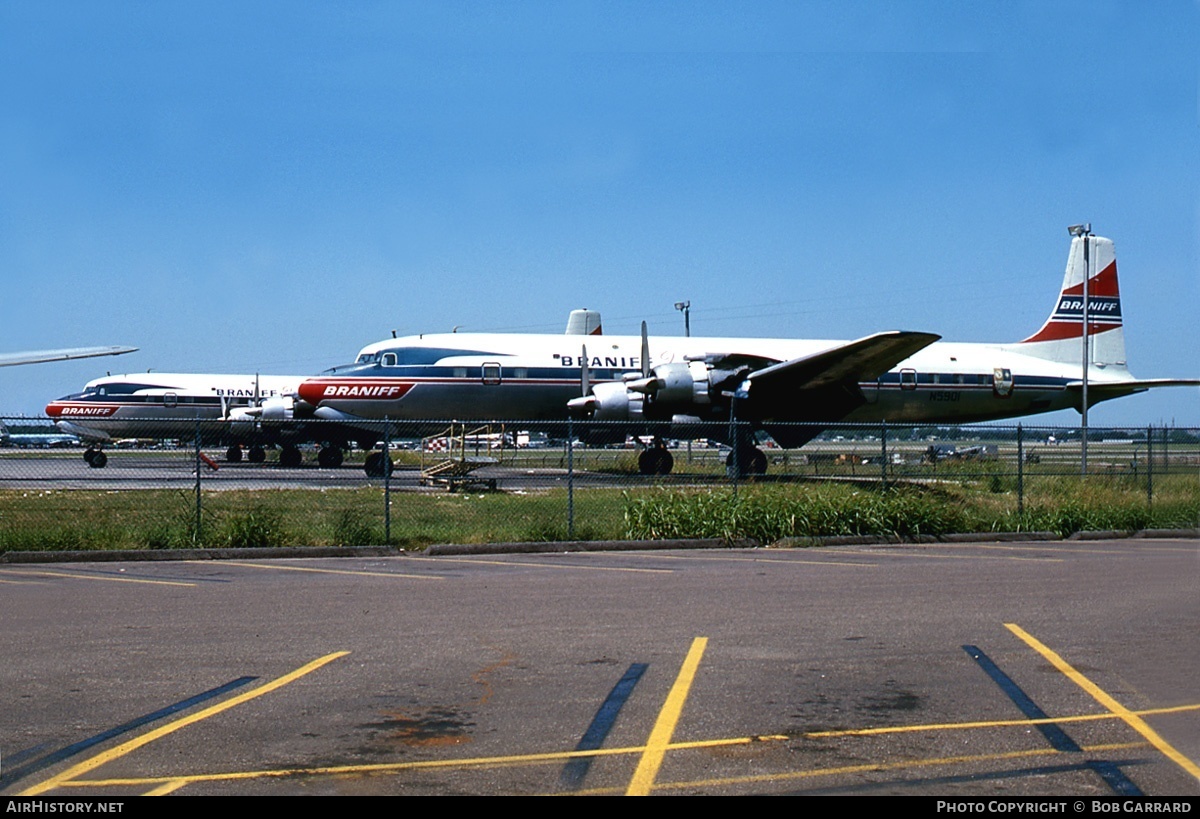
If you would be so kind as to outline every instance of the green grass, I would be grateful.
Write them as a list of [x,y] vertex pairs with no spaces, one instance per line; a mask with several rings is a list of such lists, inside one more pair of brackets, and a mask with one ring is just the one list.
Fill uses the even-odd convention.
[[[385,544],[384,495],[379,488],[339,490],[257,490],[206,492],[202,496],[202,512],[197,526],[195,495],[187,490],[158,490],[105,492],[74,490],[0,492],[0,551],[155,549],[214,547],[374,545]],[[542,493],[391,493],[391,545],[416,550],[437,542],[544,541],[568,538],[565,489]],[[623,535],[623,497],[616,490],[576,493],[575,539],[619,538]]]
[[[439,492],[392,492],[390,545],[416,550],[437,542],[549,541],[566,539],[753,538],[768,544],[784,537],[843,535],[934,536],[953,532],[1050,530],[1066,536],[1079,530],[1195,527],[1200,525],[1200,477],[1194,474],[1155,478],[1153,503],[1147,504],[1145,482],[1124,474],[1089,478],[1032,476],[1025,479],[1025,510],[1019,513],[1013,475],[975,473],[936,483],[895,485],[885,490],[877,484],[814,481],[743,483],[735,495],[728,486],[671,489],[641,485],[636,489],[587,489],[574,492],[574,531],[567,531],[567,491],[455,493]],[[202,494],[203,510],[197,522],[195,495],[189,490],[101,491],[86,490],[0,491],[0,551],[147,549],[210,547],[377,545],[385,543],[383,490],[370,486],[362,489],[213,491]]]
[[1153,504],[1147,504],[1144,486],[1119,479],[1040,478],[1034,489],[1027,487],[1024,511],[1018,511],[1015,492],[1007,488],[1008,478],[993,476],[966,484],[879,486],[813,482],[781,485],[747,485],[735,495],[729,490],[665,490],[629,496],[626,513],[628,535],[638,538],[754,538],[766,544],[787,537],[862,535],[905,537],[961,532],[1052,531],[1064,536],[1083,530],[1135,530],[1145,528],[1188,528],[1200,525],[1200,485],[1195,476],[1180,476],[1160,481]]

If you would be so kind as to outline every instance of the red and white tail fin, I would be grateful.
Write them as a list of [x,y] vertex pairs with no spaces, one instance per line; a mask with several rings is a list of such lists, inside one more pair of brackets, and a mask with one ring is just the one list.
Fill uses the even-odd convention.
[[[1088,282],[1088,306],[1087,315],[1090,361],[1092,366],[1126,367],[1125,345],[1114,246],[1110,239],[1096,236],[1076,236],[1072,241],[1061,292],[1049,317],[1036,333],[1020,342],[1019,349],[1024,354],[1059,362],[1079,364],[1083,331],[1083,308],[1084,280],[1088,268],[1093,272]],[[1088,244],[1088,259],[1085,264],[1085,240]]]

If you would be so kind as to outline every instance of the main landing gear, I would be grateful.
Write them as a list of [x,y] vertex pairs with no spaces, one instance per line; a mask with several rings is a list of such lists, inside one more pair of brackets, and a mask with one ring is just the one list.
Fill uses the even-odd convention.
[[736,467],[734,461],[734,451],[731,450],[726,459],[727,474],[731,477],[761,476],[767,472],[768,460],[764,452],[756,447],[747,445],[742,445],[737,448],[738,458]]
[[237,444],[234,444],[227,449],[226,456],[226,461],[229,463],[240,463],[243,458],[243,452],[241,446]]
[[281,447],[279,455],[279,466],[287,468],[295,468],[301,466],[303,458],[302,454],[296,446],[288,444]]
[[673,456],[667,448],[661,438],[656,436],[652,444],[641,452],[638,457],[638,463],[639,473],[643,475],[667,475],[673,470]]
[[373,452],[366,457],[364,465],[364,471],[368,477],[382,477],[386,474],[391,474],[394,469],[394,463],[381,452]]
[[107,461],[107,457],[104,452],[97,447],[88,447],[85,451],[83,455],[85,461],[90,467],[98,469],[106,467]]
[[341,448],[336,446],[323,446],[319,451],[317,457],[318,465],[322,468],[332,469],[340,467],[344,459],[344,454]]

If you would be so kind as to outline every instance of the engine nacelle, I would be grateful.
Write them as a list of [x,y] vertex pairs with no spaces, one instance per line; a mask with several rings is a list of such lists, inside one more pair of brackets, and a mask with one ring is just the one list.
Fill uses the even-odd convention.
[[590,405],[593,419],[603,421],[634,421],[641,420],[643,416],[644,397],[639,393],[628,389],[623,382],[607,382],[594,385],[592,389]]
[[261,405],[261,418],[266,421],[287,421],[292,419],[294,410],[294,400],[292,396],[285,395],[283,396],[273,396],[263,401]]
[[674,413],[696,407],[707,407],[710,403],[708,366],[702,361],[690,361],[692,362],[663,364],[653,368],[653,389],[647,393],[650,404],[662,413],[668,410]]

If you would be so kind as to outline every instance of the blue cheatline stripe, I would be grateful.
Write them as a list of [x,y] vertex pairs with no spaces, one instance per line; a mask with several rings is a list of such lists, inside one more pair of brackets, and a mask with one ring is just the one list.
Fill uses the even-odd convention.
[[[636,663],[631,665],[614,687],[596,714],[574,750],[579,751],[600,749],[613,726],[621,709],[649,665],[644,663]],[[594,757],[571,759],[564,767],[560,775],[560,784],[564,789],[575,790],[581,787]]]
[[147,724],[191,707],[199,703],[219,696],[258,679],[258,676],[244,676],[219,686],[114,727],[88,738],[72,744],[19,768],[6,772],[0,779],[0,788],[5,787],[29,775],[66,759],[98,744]]
[[[1048,715],[1009,677],[986,655],[976,646],[964,645],[963,648],[1004,692],[1027,718],[1036,720],[1049,719]],[[1088,767],[1101,777],[1116,795],[1142,796],[1140,789],[1126,777],[1117,764],[1109,761],[1092,760],[1087,763]],[[1061,752],[1082,753],[1083,749],[1059,726],[1053,723],[1039,723],[1035,727],[1042,733],[1053,748]]]

